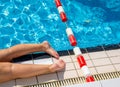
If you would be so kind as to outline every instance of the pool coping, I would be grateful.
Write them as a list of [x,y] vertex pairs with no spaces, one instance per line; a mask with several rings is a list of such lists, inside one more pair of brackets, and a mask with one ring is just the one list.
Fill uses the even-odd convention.
[[[119,64],[117,60],[117,63],[115,59],[115,63],[112,63],[108,64],[108,59],[110,63],[110,61],[113,61],[109,58],[119,57],[120,59],[120,44],[115,44],[111,45],[106,45],[94,47],[86,48],[82,48],[81,50],[83,54],[82,54],[85,58],[88,65],[88,68],[92,71],[93,75],[98,74],[105,73],[103,72],[107,67],[107,73],[109,69],[110,70],[109,72],[119,71],[118,72],[120,71],[119,65],[120,67],[120,61]],[[53,81],[58,81],[58,82],[62,79],[66,81],[67,81],[66,79],[72,78],[77,76],[80,79],[83,75],[80,70],[79,66],[76,66],[77,61],[76,60],[75,56],[72,49],[68,49],[70,50],[58,51],[58,52],[60,56],[60,58],[64,60],[67,64],[67,69],[64,70],[66,71],[61,71],[45,75],[41,76],[36,76],[32,78],[24,79],[18,79],[11,81],[6,84],[2,84],[6,86],[4,87],[7,87],[8,84],[15,85],[13,86],[17,85],[22,84],[20,85],[24,84],[23,85],[27,84],[29,85],[34,84],[38,84],[42,82],[44,82],[43,79],[44,77],[46,81],[45,83],[50,81],[49,80],[49,79],[53,79]],[[32,53],[22,56],[18,58],[14,59],[10,62],[23,64],[27,63],[28,65],[29,63],[32,64],[41,64],[43,63],[44,65],[44,62],[47,58],[48,62],[50,58],[54,64],[54,62],[55,62],[53,57],[46,53],[36,52],[38,53]],[[107,65],[98,65],[98,60],[100,64],[101,62],[99,61],[101,61]],[[94,60],[95,62],[97,59],[97,66],[96,64],[95,66],[96,62],[94,64]],[[63,72],[65,74],[66,77],[63,77]],[[91,62],[94,65],[92,66],[91,67]],[[101,70],[101,66],[103,70],[103,71],[102,72]],[[71,74],[68,76],[66,76],[67,74]],[[107,63],[106,63],[102,61],[106,61]],[[114,64],[115,65],[110,65],[110,64]],[[106,56],[103,55],[106,54]],[[48,63],[47,60],[46,63]],[[70,65],[74,64],[73,65],[73,66]],[[71,73],[72,73],[73,73],[72,76]],[[61,76],[62,74],[62,77],[59,76]],[[117,56],[116,54],[117,52]],[[112,57],[111,55],[112,53]],[[74,66],[74,70],[73,68]],[[42,60],[44,61],[41,61]],[[116,66],[117,65],[119,66]],[[113,68],[110,68],[111,67]],[[106,71],[105,72],[106,74]]]
[[[102,51],[115,50],[120,49],[120,43],[118,44],[107,45],[92,47],[84,48],[80,48],[81,52],[84,54],[85,53],[89,53]],[[14,62],[12,63],[16,62],[20,62],[30,60],[30,55],[32,57],[33,55],[33,60],[35,57],[35,60],[37,56],[40,56],[41,60],[43,58],[49,58],[52,56],[46,53],[40,52],[34,52],[36,53],[32,53],[25,55],[22,56],[14,59],[10,62]],[[74,55],[74,53],[72,49],[68,49],[70,50],[57,51],[60,57],[61,56]]]

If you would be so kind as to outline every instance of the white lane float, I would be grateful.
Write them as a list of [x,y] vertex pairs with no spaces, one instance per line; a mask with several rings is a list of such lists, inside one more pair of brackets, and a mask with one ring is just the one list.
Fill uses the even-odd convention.
[[[75,56],[76,54],[77,60],[78,62],[80,67],[83,72],[85,79],[86,77],[86,82],[91,82],[95,81],[93,76],[92,76],[90,71],[88,67],[87,66],[86,62],[83,56],[82,57],[82,53],[79,47],[74,47],[74,49],[73,49]],[[60,15],[62,22],[66,22],[67,20],[67,18],[64,10],[60,1],[61,0],[55,0],[56,6]],[[69,39],[69,41],[72,46],[76,46],[77,44],[76,38],[75,37],[73,33],[71,28],[67,28],[66,31],[67,35]]]
[[72,46],[76,46],[77,44],[76,38],[75,37],[73,33],[71,28],[67,28],[66,31],[69,41],[71,45]]
[[80,49],[78,48],[80,47],[74,47],[74,49],[73,50],[75,55],[76,55],[78,63],[79,63],[80,68],[84,67],[82,66],[87,66],[86,62],[83,56],[82,57],[82,53]]
[[82,57],[82,53],[79,47],[74,47],[74,49],[73,49],[75,56],[76,54],[77,60],[81,69],[83,73],[85,78],[86,78],[86,82],[91,82],[95,81],[93,76],[92,76],[90,71],[88,67],[87,66],[86,62],[83,56]]

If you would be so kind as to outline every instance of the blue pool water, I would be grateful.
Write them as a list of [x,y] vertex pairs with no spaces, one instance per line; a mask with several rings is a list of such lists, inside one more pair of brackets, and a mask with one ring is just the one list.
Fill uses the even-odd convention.
[[[64,23],[62,23],[55,5],[54,0],[0,0],[0,49],[8,48],[12,46],[17,44],[28,43],[40,43],[45,40],[49,41],[53,48],[57,50],[62,50],[69,49],[73,48],[70,45],[65,32],[66,27]],[[78,42],[78,46],[82,48],[97,46],[105,44],[115,44],[120,43],[120,0],[61,0],[63,6],[68,18],[68,23],[67,21],[68,26],[72,28]]]

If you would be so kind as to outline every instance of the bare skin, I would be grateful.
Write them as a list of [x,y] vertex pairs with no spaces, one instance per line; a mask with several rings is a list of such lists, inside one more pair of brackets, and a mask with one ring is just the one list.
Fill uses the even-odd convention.
[[[2,50],[0,50],[0,83],[14,79],[21,78],[25,78],[34,76],[43,74],[50,73],[63,69],[65,66],[65,62],[63,60],[59,59],[59,56],[57,52],[51,47],[47,41],[42,42],[44,43],[38,44],[27,44],[17,45],[12,47],[8,49]],[[42,51],[47,53],[53,56],[57,59],[59,60],[56,63],[52,64],[45,65],[41,64],[42,65],[28,64],[16,64],[8,62],[15,58],[29,53],[34,52],[39,52],[37,51],[41,52]]]
[[45,52],[53,56],[58,59],[59,57],[58,53],[51,47],[47,41],[42,42],[44,43],[38,44],[23,44],[17,45],[7,49],[1,50],[0,51],[0,62],[2,62],[11,61],[11,60],[20,56],[34,52]]

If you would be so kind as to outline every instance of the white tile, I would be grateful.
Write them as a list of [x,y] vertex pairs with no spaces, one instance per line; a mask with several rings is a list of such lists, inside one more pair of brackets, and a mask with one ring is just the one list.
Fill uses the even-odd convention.
[[76,71],[77,70],[69,70],[71,71],[59,72],[58,73],[59,80],[64,80],[65,79],[78,77],[78,75]]
[[79,77],[85,76],[84,75],[81,69],[80,69],[78,70],[77,71]]
[[37,83],[36,77],[29,77],[31,78],[20,79],[16,79],[16,85],[32,85]]
[[94,67],[94,66],[91,60],[87,60],[86,62],[88,67]]
[[107,53],[109,57],[115,56],[119,56],[120,54],[120,49],[116,49],[118,50],[110,50],[105,52]]
[[109,66],[104,66],[96,67],[98,73],[102,73],[113,72],[115,71],[115,67],[114,69],[113,65],[107,65]]
[[86,53],[84,54],[82,54],[85,59],[85,60],[89,60],[90,58],[88,54]]
[[52,59],[53,63],[56,63],[57,61],[57,59],[53,58]]
[[92,75],[97,74],[98,74],[95,68],[89,68],[90,71]]
[[70,56],[63,56],[59,58],[63,60],[66,62],[72,62],[72,60]]
[[102,59],[97,59],[93,60],[94,65],[97,66],[106,65],[110,65],[111,63],[109,58],[104,58]]
[[53,64],[53,62],[52,58],[46,58],[42,59],[37,59],[33,60],[34,62],[34,64]]
[[62,71],[71,70],[75,70],[75,67],[73,63],[66,63],[65,69],[59,70]]
[[59,60],[58,59],[52,58],[54,64],[55,63]]
[[38,78],[38,82],[41,83],[45,82],[58,81],[57,74],[55,73],[50,73],[52,74],[48,74],[37,76]]
[[31,60],[27,60],[29,61],[18,62],[16,63],[25,64],[33,64],[33,61]]
[[74,55],[70,55],[73,61],[77,61],[77,57]]
[[120,64],[115,64],[117,65],[114,65],[118,72],[119,70],[120,72]]
[[75,67],[76,69],[80,69],[80,66],[78,62],[74,62]]
[[15,86],[15,80],[12,80],[7,82],[1,83],[0,82],[0,87],[11,87]]
[[[68,63],[72,62],[72,60],[70,56],[61,56],[60,59],[61,59],[67,63]],[[59,59],[52,58],[54,63]]]
[[120,56],[115,56],[117,57],[112,57],[110,58],[112,62],[112,63],[116,64],[114,63],[119,63],[120,65]]
[[93,59],[102,58],[107,57],[106,53],[104,51],[101,51],[97,52],[93,52],[89,53],[89,54],[92,60]]

